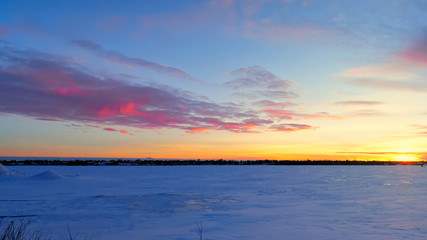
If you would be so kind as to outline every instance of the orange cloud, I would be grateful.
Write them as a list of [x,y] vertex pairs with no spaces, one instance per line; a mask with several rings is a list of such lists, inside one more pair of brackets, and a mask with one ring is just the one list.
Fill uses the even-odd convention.
[[208,133],[208,131],[212,129],[209,128],[193,128],[187,131],[187,132],[191,134],[195,134],[202,133],[202,132],[204,133]]
[[134,135],[130,133],[123,129],[120,130],[109,127],[104,128],[105,131],[119,132],[125,134]]

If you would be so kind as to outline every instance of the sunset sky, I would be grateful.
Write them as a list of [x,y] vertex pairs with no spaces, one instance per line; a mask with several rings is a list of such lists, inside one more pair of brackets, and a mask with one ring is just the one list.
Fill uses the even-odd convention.
[[427,159],[427,9],[427,1],[407,0],[261,0],[99,1],[15,0],[0,2],[0,156],[69,157],[248,159],[420,160]]

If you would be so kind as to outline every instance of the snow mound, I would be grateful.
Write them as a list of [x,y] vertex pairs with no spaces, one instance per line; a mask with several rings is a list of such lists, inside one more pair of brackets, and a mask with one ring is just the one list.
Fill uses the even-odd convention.
[[46,171],[38,174],[31,177],[29,178],[33,179],[46,180],[51,180],[62,179],[63,177],[54,171],[52,170],[48,171]]
[[0,177],[12,177],[16,175],[11,171],[5,167],[1,164],[0,165]]

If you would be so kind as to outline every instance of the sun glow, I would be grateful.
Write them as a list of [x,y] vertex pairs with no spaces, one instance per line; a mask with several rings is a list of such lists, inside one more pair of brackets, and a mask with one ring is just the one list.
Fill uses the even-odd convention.
[[416,155],[410,154],[398,154],[400,155],[395,155],[394,158],[395,161],[404,162],[419,161],[419,159]]

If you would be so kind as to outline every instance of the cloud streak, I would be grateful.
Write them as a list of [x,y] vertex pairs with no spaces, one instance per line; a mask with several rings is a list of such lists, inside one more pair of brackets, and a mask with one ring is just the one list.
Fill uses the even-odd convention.
[[124,65],[132,68],[139,67],[175,77],[186,79],[196,80],[184,71],[180,69],[173,67],[153,62],[140,58],[133,57],[129,57],[117,51],[113,51],[105,50],[102,46],[98,44],[88,40],[77,39],[72,41],[72,44],[88,51],[92,53],[101,58],[114,63]]
[[384,104],[382,102],[378,101],[338,101],[340,102],[335,102],[336,105],[351,106],[371,106]]
[[269,128],[274,131],[287,132],[293,132],[303,130],[311,129],[315,129],[316,128],[309,125],[303,124],[280,124],[276,125],[273,125]]
[[375,79],[363,78],[365,79],[355,78],[345,78],[340,80],[353,85],[359,86],[366,87],[383,90],[407,91],[410,92],[427,92],[427,82],[423,81],[413,81],[415,80],[403,81],[389,80]]
[[121,129],[121,130],[109,127],[105,128],[103,128],[103,130],[113,132],[120,132],[118,133],[133,135],[133,134],[126,131],[127,130]]

